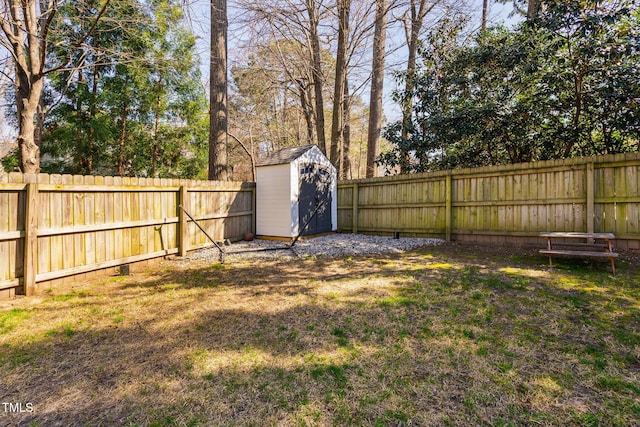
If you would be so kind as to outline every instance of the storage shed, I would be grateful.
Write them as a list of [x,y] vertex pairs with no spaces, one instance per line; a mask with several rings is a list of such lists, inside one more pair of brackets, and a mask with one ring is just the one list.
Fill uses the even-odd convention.
[[[312,235],[337,230],[337,174],[335,168],[315,144],[306,146],[285,148],[260,161],[256,168],[256,235],[261,236],[294,238],[299,235]],[[302,229],[308,223],[307,228]]]

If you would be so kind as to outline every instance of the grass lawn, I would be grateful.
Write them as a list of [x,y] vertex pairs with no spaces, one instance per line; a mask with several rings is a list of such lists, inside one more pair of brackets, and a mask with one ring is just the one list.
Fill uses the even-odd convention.
[[[636,426],[640,424],[640,262],[623,257],[617,264],[617,274],[612,276],[607,262],[590,264],[580,260],[559,260],[550,272],[545,258],[530,250],[449,244],[400,255],[331,259],[237,262],[221,265],[168,261],[153,271],[56,288],[38,297],[0,302],[0,402],[0,425],[263,426],[440,426],[487,425]],[[32,412],[14,413],[18,402],[25,411],[29,402]]]

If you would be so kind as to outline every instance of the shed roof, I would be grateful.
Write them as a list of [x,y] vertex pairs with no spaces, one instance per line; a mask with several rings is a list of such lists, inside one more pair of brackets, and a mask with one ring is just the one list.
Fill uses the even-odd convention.
[[312,144],[310,145],[284,148],[276,152],[264,159],[258,162],[257,166],[270,166],[290,163],[301,156],[317,145]]

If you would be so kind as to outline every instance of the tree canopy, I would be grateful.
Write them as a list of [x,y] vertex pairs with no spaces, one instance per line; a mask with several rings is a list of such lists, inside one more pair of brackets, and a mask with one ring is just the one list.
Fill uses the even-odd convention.
[[[24,67],[27,71],[15,73],[16,95],[12,102],[17,108],[21,145],[29,147],[29,137],[37,146],[29,154],[33,164],[26,164],[25,150],[20,150],[20,162],[4,161],[12,166],[21,166],[24,172],[76,173],[81,174],[111,174],[134,176],[196,177],[206,165],[206,145],[208,118],[206,112],[206,98],[199,70],[199,60],[195,54],[195,37],[183,24],[182,2],[175,0],[118,0],[70,2],[41,2],[39,9],[30,9],[28,0],[21,16],[39,15],[38,37],[33,40],[25,36],[25,49],[33,44],[39,48],[39,64],[36,70],[29,59]],[[20,18],[4,14],[7,35],[10,26],[20,29]],[[28,51],[32,57],[36,51],[35,47]]]
[[477,34],[467,43],[460,42],[461,23],[454,20],[443,21],[422,44],[420,68],[414,73],[398,76],[401,81],[412,80],[413,91],[395,93],[395,99],[402,104],[412,100],[414,105],[407,135],[403,139],[401,122],[393,123],[385,128],[385,135],[394,147],[377,159],[390,172],[402,166],[406,158],[410,159],[408,172],[491,165],[580,156],[638,151],[640,135],[640,14],[630,1],[609,2],[573,1],[547,1],[537,18],[526,21],[512,29],[490,28]]
[[[206,101],[194,52],[194,38],[181,24],[182,14],[179,2],[163,0],[152,3],[145,7],[135,0],[117,2],[108,10],[91,37],[86,40],[86,48],[75,55],[82,56],[74,62],[82,66],[52,74],[44,101],[48,108],[43,135],[43,152],[51,158],[43,166],[44,171],[89,174],[95,173],[142,176],[195,177],[206,163]],[[70,19],[60,25],[75,26],[80,32],[87,23],[78,9],[67,13]],[[56,49],[49,55],[58,56],[70,55],[65,44],[56,42]]]
[[[100,0],[64,1],[8,0],[0,10],[0,44],[5,48],[3,74],[12,79],[19,153],[13,164],[28,173],[42,170],[48,172],[150,176],[206,177],[208,150],[214,178],[250,179],[256,157],[285,146],[315,143],[329,155],[345,179],[380,173],[368,161],[377,154],[379,128],[385,118],[380,106],[383,77],[395,68],[407,70],[397,76],[400,89],[394,96],[403,119],[386,126],[378,163],[389,173],[509,163],[638,150],[640,106],[640,16],[634,0],[495,0],[515,5],[527,20],[512,28],[492,27],[483,1],[483,20],[479,32],[474,10],[452,0],[379,1],[349,0],[334,2],[322,0],[235,1],[232,6],[240,9],[241,35],[232,24],[235,42],[230,60],[230,83],[226,82],[226,64],[216,68],[210,80],[218,113],[209,114],[193,33],[184,25],[183,2],[176,0]],[[226,35],[226,0],[216,2],[217,34]],[[407,47],[406,62],[390,60],[400,47]],[[227,57],[221,43],[209,59]],[[211,114],[220,126],[208,129]],[[367,88],[372,102],[367,110]],[[208,134],[216,136],[207,145]]]

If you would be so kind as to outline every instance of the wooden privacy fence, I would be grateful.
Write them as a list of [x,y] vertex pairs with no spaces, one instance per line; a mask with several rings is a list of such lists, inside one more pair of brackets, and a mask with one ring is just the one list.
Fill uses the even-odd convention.
[[640,248],[640,153],[625,154],[448,171],[340,182],[338,186],[338,227],[345,231],[372,233],[400,233],[410,236],[429,236],[486,243],[506,242],[517,243],[540,242],[538,235],[541,231],[607,232],[616,234],[616,244],[620,249]]
[[246,232],[255,230],[255,184],[165,179],[154,179],[10,173],[0,175],[0,296],[8,297],[21,292],[29,295],[35,292],[38,284],[107,268],[144,261],[172,254],[186,255],[187,251],[211,245],[207,239],[178,207],[181,203],[215,240],[238,239]]
[[[255,230],[255,184],[180,180],[9,173],[0,175],[0,298],[21,292],[32,295],[41,284],[104,269],[144,261],[209,246],[207,239],[177,206],[183,205],[215,240],[240,238],[245,232]],[[540,231],[566,231],[614,233],[618,249],[640,248],[640,153],[626,154],[408,175],[340,182],[338,186],[338,227],[345,231],[379,234],[399,233],[409,236],[431,236],[484,243],[505,242],[521,243],[540,242],[538,235]]]

